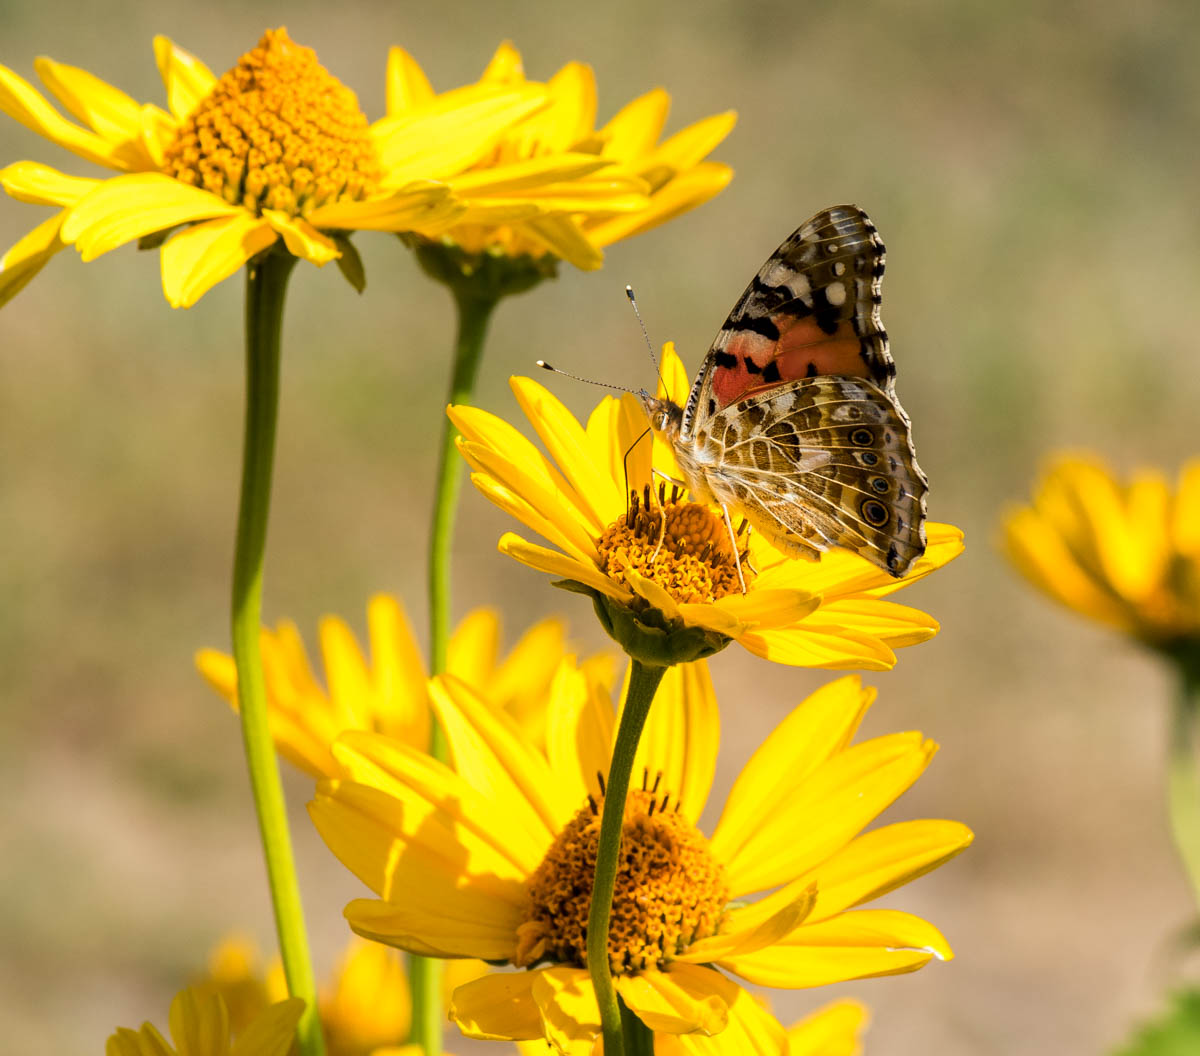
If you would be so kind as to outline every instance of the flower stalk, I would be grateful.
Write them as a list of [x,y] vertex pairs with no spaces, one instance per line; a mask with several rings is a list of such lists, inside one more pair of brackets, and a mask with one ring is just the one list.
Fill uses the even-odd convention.
[[1168,765],[1168,805],[1172,834],[1199,911],[1200,907],[1200,656],[1185,651],[1177,656],[1179,686],[1172,715]]
[[324,1056],[324,1041],[318,1016],[315,987],[277,760],[268,722],[266,691],[260,646],[262,582],[278,409],[282,315],[287,282],[297,258],[274,250],[249,263],[247,270],[245,325],[246,351],[246,401],[243,461],[232,587],[232,643],[238,683],[239,712],[252,789],[263,847],[281,955],[289,993],[306,1003],[296,1031],[301,1056]]
[[656,691],[667,669],[632,659],[629,684],[615,742],[605,791],[587,933],[587,964],[598,1002],[605,1056],[633,1056],[647,1050],[632,1026],[626,1030],[610,968],[608,948],[609,926],[618,865],[625,805],[630,778],[643,728]]

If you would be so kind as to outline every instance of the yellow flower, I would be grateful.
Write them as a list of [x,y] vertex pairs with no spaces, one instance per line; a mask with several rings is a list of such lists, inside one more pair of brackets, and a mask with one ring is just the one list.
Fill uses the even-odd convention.
[[[367,1056],[401,1044],[408,1036],[411,1023],[411,994],[402,955],[389,947],[355,938],[344,947],[333,973],[319,991],[320,1015],[329,1056]],[[266,969],[255,943],[237,935],[225,938],[210,955],[207,974],[193,986],[200,993],[219,996],[229,1010],[229,1024],[236,1035],[268,1007],[288,994],[281,964],[277,957]],[[477,961],[457,961],[443,982],[447,1000],[454,989],[486,973],[487,966]]]
[[[738,534],[743,570],[753,567],[746,595],[740,592],[732,549],[719,508],[689,502],[684,494],[655,485],[651,468],[679,480],[668,446],[644,437],[649,423],[639,400],[632,395],[604,398],[583,427],[548,391],[528,378],[513,378],[511,387],[552,461],[505,421],[474,407],[450,407],[449,414],[461,433],[460,449],[473,470],[472,480],[482,493],[559,549],[549,549],[507,532],[500,540],[499,549],[529,566],[583,587],[595,598],[603,623],[619,641],[623,618],[668,633],[705,633],[724,643],[733,638],[754,654],[785,664],[831,668],[888,669],[896,663],[893,649],[928,640],[939,628],[924,612],[883,600],[955,558],[962,550],[962,532],[950,525],[929,523],[927,552],[900,581],[846,550],[832,550],[817,563],[785,557],[759,535]],[[662,363],[667,393],[682,404],[689,387],[685,371],[669,344]]]
[[[340,617],[328,616],[320,622],[319,635],[327,690],[313,673],[300,633],[293,623],[282,620],[274,632],[263,628],[260,641],[267,687],[270,722],[277,750],[295,766],[316,778],[342,773],[329,748],[344,730],[373,730],[427,751],[431,727],[425,666],[407,617],[397,599],[379,594],[368,602],[367,618],[371,660],[365,658],[348,625]],[[448,671],[485,694],[492,706],[509,714],[538,743],[545,737],[545,694],[562,665],[575,666],[566,656],[565,628],[560,620],[546,618],[526,631],[506,657],[499,657],[500,623],[495,610],[476,609],[461,622],[448,646]],[[211,648],[196,653],[196,665],[209,684],[236,708],[236,671],[232,657]],[[612,683],[611,658],[599,656],[584,660],[584,668],[607,685]]]
[[860,1056],[862,1049],[860,1034],[869,1019],[866,1008],[856,1001],[846,999],[831,1003],[793,1025],[787,1032],[787,1056]]
[[[936,747],[916,732],[894,734],[849,744],[874,696],[854,675],[829,684],[800,704],[762,745],[738,777],[711,838],[697,829],[715,771],[719,713],[705,665],[676,665],[665,673],[640,746],[625,817],[609,948],[617,989],[625,1003],[653,1032],[721,1036],[728,1052],[742,1052],[771,1016],[725,971],[757,985],[796,988],[912,971],[952,951],[934,926],[898,909],[852,909],[925,873],[966,848],[973,834],[958,822],[920,819],[862,831],[920,776]],[[549,701],[547,753],[543,754],[474,692],[453,677],[433,680],[432,700],[449,740],[454,770],[379,734],[347,733],[333,749],[347,777],[319,782],[309,813],[327,845],[378,897],[348,903],[344,914],[358,934],[423,955],[480,958],[525,969],[488,975],[456,990],[450,1013],[469,1037],[528,1040],[544,1036],[563,1052],[586,1052],[599,1030],[597,1003],[582,959],[601,803],[615,719],[610,697],[576,678],[558,683]]]
[[0,258],[0,305],[13,296],[65,245],[74,244],[86,262],[139,238],[144,246],[161,245],[163,289],[172,306],[186,307],[280,239],[288,252],[320,266],[336,258],[350,281],[362,287],[361,263],[344,233],[355,230],[437,233],[466,210],[437,178],[475,163],[510,123],[545,105],[545,91],[535,86],[479,86],[461,93],[446,105],[420,108],[401,120],[389,119],[369,125],[353,93],[321,67],[313,50],[292,43],[284,29],[272,30],[226,74],[218,80],[204,64],[163,37],[155,37],[155,53],[166,90],[168,110],[139,102],[84,70],[41,58],[34,65],[47,88],[81,125],[62,117],[34,87],[8,68],[0,67],[0,110],[57,145],[118,174],[107,179],[70,176],[33,161],[21,161],[0,170],[0,185],[18,200],[60,208]]
[[[647,230],[697,206],[719,193],[733,177],[729,166],[704,159],[731,131],[737,116],[730,111],[703,119],[659,143],[671,96],[657,88],[629,102],[601,128],[595,128],[597,89],[591,67],[570,61],[545,83],[550,104],[508,128],[487,155],[461,174],[444,174],[456,194],[468,203],[468,210],[442,238],[467,252],[566,259],[580,268],[595,269],[603,265],[602,247]],[[398,117],[437,98],[422,70],[405,51],[394,47],[389,58],[388,115]],[[515,89],[535,85],[525,79],[521,56],[510,43],[500,45],[478,84]]]
[[1005,522],[1005,547],[1011,562],[1031,583],[1057,601],[1083,615],[1134,636],[1155,647],[1171,650],[1200,642],[1200,458],[1189,461],[1182,469],[1174,494],[1161,472],[1145,469],[1123,483],[1094,455],[1059,456],[1042,476],[1031,506],[1012,510]]
[[286,1056],[295,1040],[295,1029],[305,1002],[297,998],[282,1001],[265,1008],[232,1039],[229,1013],[221,996],[190,987],[180,992],[173,1000],[169,1015],[170,1032],[174,1045],[169,1044],[158,1030],[147,1021],[138,1031],[119,1027],[106,1043],[106,1056]]

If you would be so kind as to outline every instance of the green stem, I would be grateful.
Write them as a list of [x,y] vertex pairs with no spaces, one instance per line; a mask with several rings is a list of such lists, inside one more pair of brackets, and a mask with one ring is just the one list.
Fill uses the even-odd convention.
[[636,1050],[626,1048],[618,998],[611,974],[608,951],[608,933],[618,865],[622,826],[630,776],[644,724],[656,691],[667,668],[647,665],[633,658],[628,689],[615,742],[605,792],[587,934],[587,964],[598,1002],[604,1045],[604,1056],[631,1056]]
[[[448,416],[444,415],[429,555],[430,667],[432,675],[445,670],[450,627],[450,565],[455,517],[461,482],[461,460],[454,445],[458,434]],[[452,287],[459,321],[451,380],[446,403],[458,405],[471,402],[489,322],[499,298],[474,295],[457,287]],[[413,1006],[413,1024],[409,1042],[418,1045],[425,1056],[440,1056],[443,1032],[442,965],[439,960],[415,956],[410,958],[409,975]],[[447,746],[439,723],[433,725],[431,751],[435,758],[446,760]]]
[[1170,819],[1174,840],[1199,910],[1200,906],[1200,766],[1200,667],[1185,656],[1179,663],[1179,691],[1176,698],[1172,720],[1168,772],[1168,798]]
[[654,1056],[654,1033],[627,1006],[624,1001],[618,998],[621,1018],[622,1030],[626,1056]]
[[271,487],[278,404],[282,315],[287,282],[296,259],[289,254],[272,252],[248,264],[245,319],[246,353],[246,398],[243,463],[232,587],[232,634],[243,739],[265,858],[282,960],[290,995],[304,999],[306,1008],[296,1030],[300,1056],[324,1056],[324,1044],[279,771],[269,725],[260,643],[262,579]]

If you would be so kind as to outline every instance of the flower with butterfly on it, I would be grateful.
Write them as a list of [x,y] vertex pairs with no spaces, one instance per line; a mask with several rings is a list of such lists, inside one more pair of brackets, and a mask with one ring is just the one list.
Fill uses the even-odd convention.
[[[493,148],[503,129],[547,104],[547,91],[535,84],[470,86],[435,104],[415,107],[401,118],[368,123],[353,92],[324,69],[311,49],[297,45],[282,28],[270,31],[221,78],[165,37],[154,38],[155,53],[166,91],[168,110],[139,102],[82,69],[40,58],[35,67],[48,89],[81,125],[62,117],[39,91],[13,71],[0,66],[0,110],[50,141],[116,174],[106,179],[71,176],[31,160],[17,162],[0,171],[0,184],[15,199],[59,209],[0,258],[0,305],[21,290],[59,250],[73,244],[86,262],[135,240],[145,248],[161,248],[163,292],[173,307],[187,307],[272,245],[320,266],[335,260],[349,281],[360,289],[366,278],[348,234],[358,229],[435,236],[469,208],[441,179],[472,165]],[[485,201],[472,207],[481,221],[493,214]]]
[[[702,663],[675,665],[664,674],[634,765],[642,780],[627,801],[608,952],[618,992],[630,1011],[658,1036],[675,1036],[669,1052],[742,1054],[755,1038],[772,1038],[783,1052],[785,1031],[737,980],[776,988],[800,988],[911,971],[953,954],[934,925],[900,910],[860,907],[945,863],[971,843],[971,831],[957,822],[933,819],[899,822],[864,831],[926,768],[937,746],[915,731],[850,743],[875,695],[851,675],[830,683],[799,704],[758,749],[737,778],[711,837],[696,827],[715,775],[720,716],[706,666]],[[433,699],[450,744],[452,768],[379,735],[347,733],[333,749],[347,776],[320,782],[309,812],[326,845],[378,896],[349,903],[344,914],[358,934],[422,955],[506,962],[519,970],[490,974],[457,989],[451,1007],[453,1018],[469,1037],[523,1040],[546,1038],[559,1052],[588,1052],[599,1031],[597,1004],[583,954],[599,825],[616,719],[610,693],[579,679],[559,684],[548,704],[550,737],[544,754],[458,680],[440,677],[433,682]]]
[[1144,470],[1123,481],[1094,454],[1060,455],[1045,470],[1035,490],[1032,505],[1011,510],[1004,523],[1004,548],[1013,566],[1036,588],[1066,607],[1090,619],[1119,630],[1155,648],[1171,653],[1200,651],[1200,457],[1185,462],[1174,491],[1160,470]]
[[[962,551],[962,533],[951,525],[928,524],[928,547],[901,580],[846,549],[832,549],[817,562],[784,554],[761,534],[735,523],[737,554],[719,507],[697,501],[654,474],[680,479],[670,445],[644,436],[650,426],[641,399],[631,394],[604,398],[582,426],[550,392],[529,378],[513,378],[511,387],[551,459],[506,421],[477,408],[453,407],[447,411],[462,434],[458,445],[472,469],[472,481],[486,497],[558,548],[551,549],[507,532],[498,543],[501,551],[590,595],[607,630],[627,649],[661,649],[649,663],[672,662],[676,652],[705,655],[735,640],[752,653],[779,663],[828,668],[888,669],[896,663],[894,650],[930,639],[939,627],[923,612],[885,599],[955,558]],[[659,397],[685,401],[690,383],[670,344],[664,350]],[[747,587],[742,594],[738,576],[739,564]]]
[[[339,775],[342,770],[330,752],[335,739],[347,729],[379,732],[428,751],[431,727],[426,667],[402,604],[392,596],[379,594],[368,601],[367,622],[370,658],[365,657],[349,626],[338,616],[325,616],[319,623],[319,637],[325,684],[314,674],[301,635],[293,622],[281,621],[273,631],[263,627],[261,642],[271,727],[277,751],[297,768],[315,778]],[[500,618],[494,610],[481,608],[466,614],[449,641],[447,671],[484,695],[496,710],[505,712],[536,744],[544,744],[546,732],[545,701],[551,685],[563,670],[582,670],[602,684],[611,685],[616,674],[612,655],[597,654],[577,663],[567,649],[565,624],[557,618],[546,618],[528,628],[506,654],[500,655]],[[208,684],[237,709],[237,678],[233,658],[217,650],[204,648],[196,653],[195,663]]]

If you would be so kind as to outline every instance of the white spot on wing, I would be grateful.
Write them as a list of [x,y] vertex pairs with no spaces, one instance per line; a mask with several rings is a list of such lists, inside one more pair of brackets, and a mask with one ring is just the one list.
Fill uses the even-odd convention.
[[827,302],[831,305],[836,306],[840,306],[845,303],[847,294],[845,284],[841,282],[833,282],[825,288],[825,297]]

